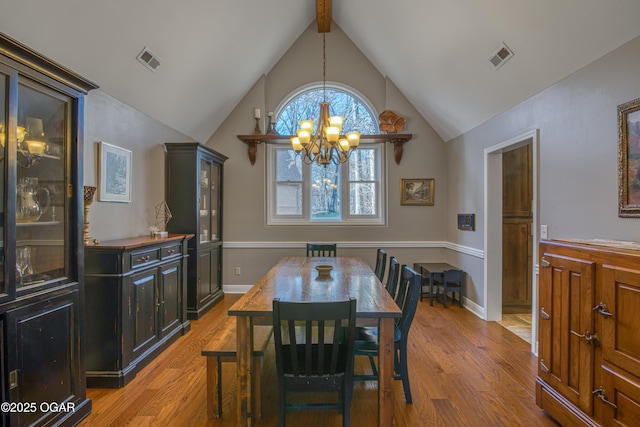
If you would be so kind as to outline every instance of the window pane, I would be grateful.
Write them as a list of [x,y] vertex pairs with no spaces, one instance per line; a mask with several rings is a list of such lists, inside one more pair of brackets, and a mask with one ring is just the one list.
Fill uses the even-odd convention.
[[276,215],[302,215],[302,185],[299,183],[278,183],[276,186]]
[[340,179],[340,169],[339,165],[334,165],[320,166],[313,164],[311,168],[311,220],[341,220]]
[[276,181],[294,181],[298,182],[302,181],[302,164],[300,156],[296,156],[294,150],[281,149],[276,150],[277,155],[276,164]]
[[350,183],[350,215],[376,215],[376,183]]
[[361,147],[351,153],[349,168],[349,181],[372,181],[376,180],[376,174],[375,149],[365,149]]

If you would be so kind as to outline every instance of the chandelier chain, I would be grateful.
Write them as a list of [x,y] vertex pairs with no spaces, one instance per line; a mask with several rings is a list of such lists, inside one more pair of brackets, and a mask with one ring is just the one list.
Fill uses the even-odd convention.
[[323,33],[323,101],[327,102],[326,101],[326,48],[325,37],[325,33]]

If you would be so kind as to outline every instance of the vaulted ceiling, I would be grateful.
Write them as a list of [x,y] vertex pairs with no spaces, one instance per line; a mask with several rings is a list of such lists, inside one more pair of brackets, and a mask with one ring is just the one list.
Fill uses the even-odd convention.
[[[259,78],[267,73],[316,17],[316,0],[108,0],[0,0],[0,31],[14,38],[98,84],[104,92],[199,141],[206,141]],[[382,74],[390,78],[446,142],[517,104],[639,35],[640,0],[332,0],[332,22],[344,31]],[[135,59],[145,46],[154,52],[162,62],[153,73]],[[488,60],[504,42],[515,54],[497,71]]]

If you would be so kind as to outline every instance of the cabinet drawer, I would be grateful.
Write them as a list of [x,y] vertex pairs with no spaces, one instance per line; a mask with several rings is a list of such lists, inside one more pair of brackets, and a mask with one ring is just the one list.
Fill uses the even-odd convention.
[[160,248],[156,248],[154,249],[136,252],[131,253],[130,257],[131,268],[139,268],[147,264],[151,263],[160,259]]
[[182,244],[176,244],[174,245],[173,245],[161,248],[161,259],[165,259],[173,257],[180,256],[182,253]]
[[640,381],[611,366],[602,365],[602,383],[601,392],[595,395],[596,399],[602,407],[603,425],[608,426],[618,425],[621,426],[627,426],[636,425],[640,417]]

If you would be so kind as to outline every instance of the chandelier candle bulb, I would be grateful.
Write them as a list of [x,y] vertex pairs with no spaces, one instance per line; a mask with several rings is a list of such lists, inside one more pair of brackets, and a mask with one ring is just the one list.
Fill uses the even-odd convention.
[[301,151],[302,151],[303,147],[300,142],[299,137],[292,137],[291,140],[292,146],[295,152],[298,153]]
[[359,144],[360,137],[360,133],[358,132],[349,132],[346,136],[350,147],[357,147]]
[[329,124],[331,127],[335,127],[338,129],[338,133],[340,133],[342,129],[343,118],[339,116],[333,116],[329,118]]
[[305,129],[301,129],[297,131],[297,135],[299,139],[299,143],[304,147],[309,143],[311,138],[311,132]]
[[339,137],[339,130],[336,126],[331,126],[326,129],[326,133],[327,139],[330,142],[334,142],[338,141]]

